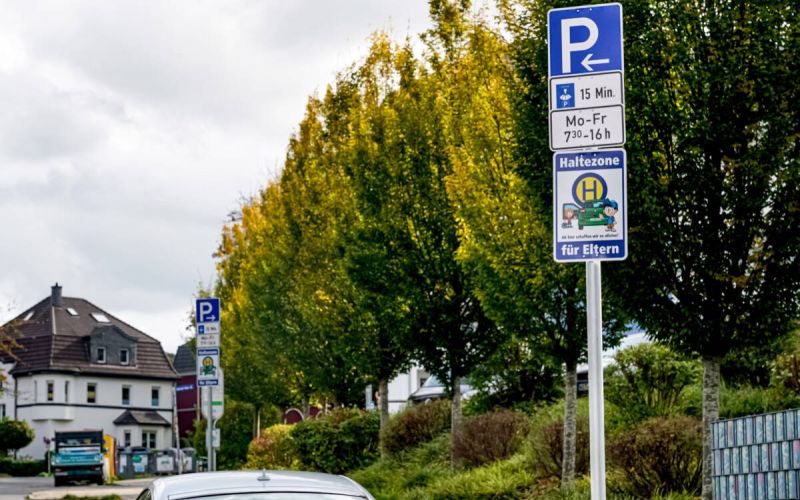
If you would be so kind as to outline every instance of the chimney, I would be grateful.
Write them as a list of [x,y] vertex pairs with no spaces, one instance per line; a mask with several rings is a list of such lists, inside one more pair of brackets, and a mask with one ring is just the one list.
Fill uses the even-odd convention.
[[62,292],[62,287],[57,283],[51,287],[51,305],[57,307],[63,307]]

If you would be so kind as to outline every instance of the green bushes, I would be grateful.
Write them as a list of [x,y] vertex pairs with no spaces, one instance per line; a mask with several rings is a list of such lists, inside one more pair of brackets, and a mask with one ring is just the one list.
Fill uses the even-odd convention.
[[33,477],[47,471],[47,463],[43,460],[15,460],[8,458],[0,458],[0,474],[6,474],[15,477]]
[[[539,410],[534,416],[530,433],[531,461],[539,476],[560,478],[562,470],[563,448],[563,422],[564,406],[562,402]],[[575,468],[576,476],[588,472],[589,462],[589,442],[588,401],[584,398],[578,400],[576,424],[576,461]]]
[[251,442],[248,453],[247,468],[295,468],[333,473],[340,473],[367,465],[376,459],[378,455],[379,416],[375,413],[368,413],[357,410],[337,410],[329,415],[290,426],[273,426],[265,430],[261,437]]
[[642,344],[619,351],[615,357],[615,363],[607,368],[605,374],[605,394],[608,401],[617,406],[619,412],[617,416],[626,424],[640,422],[652,417],[673,415],[681,411],[689,388],[701,379],[701,369],[699,362],[688,360],[666,347],[658,344]]
[[35,436],[34,432],[26,422],[22,420],[12,420],[5,416],[0,422],[0,456],[5,455],[10,450],[18,450],[26,446],[31,443]]
[[450,428],[451,409],[449,400],[438,400],[408,408],[391,419],[382,437],[384,448],[391,453],[396,453],[428,441]]
[[516,451],[520,443],[527,433],[528,427],[527,417],[520,413],[509,411],[497,411],[476,416],[466,419],[463,424],[462,431],[453,444],[454,455],[466,466],[474,467],[508,458]]
[[615,468],[620,477],[612,482],[616,490],[640,497],[649,498],[655,493],[680,492],[699,493],[702,479],[702,422],[698,418],[683,417],[657,418],[646,422],[633,430],[621,433],[611,439],[607,448],[609,461]]
[[251,469],[289,469],[294,467],[295,462],[289,437],[292,429],[292,425],[280,424],[276,424],[262,431],[261,435],[257,438],[252,440],[248,448],[246,468]]

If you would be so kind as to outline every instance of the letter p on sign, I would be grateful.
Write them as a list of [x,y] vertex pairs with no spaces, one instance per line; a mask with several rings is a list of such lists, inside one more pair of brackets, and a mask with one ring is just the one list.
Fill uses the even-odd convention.
[[[565,73],[572,73],[571,60],[572,52],[587,50],[594,46],[598,39],[598,28],[596,23],[590,19],[585,17],[579,17],[575,18],[561,19],[562,61],[562,68]],[[582,26],[588,29],[588,38],[580,42],[573,42],[571,36],[573,32],[571,28]]]

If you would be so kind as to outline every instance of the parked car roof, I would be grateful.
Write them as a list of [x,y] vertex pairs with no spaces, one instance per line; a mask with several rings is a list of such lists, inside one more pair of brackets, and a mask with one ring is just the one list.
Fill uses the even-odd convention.
[[[447,391],[443,383],[434,376],[430,376],[422,386],[411,394],[408,399],[410,402],[417,403],[446,397]],[[460,385],[462,399],[468,399],[478,391],[470,385],[468,380],[465,377]]]
[[354,481],[346,477],[337,475],[311,472],[291,471],[232,471],[230,472],[214,472],[187,474],[156,479],[139,495],[138,500],[174,500],[203,497],[210,499],[217,496],[223,496],[227,499],[239,496],[243,498],[268,499],[331,499],[341,500],[356,498],[374,500],[367,490]]

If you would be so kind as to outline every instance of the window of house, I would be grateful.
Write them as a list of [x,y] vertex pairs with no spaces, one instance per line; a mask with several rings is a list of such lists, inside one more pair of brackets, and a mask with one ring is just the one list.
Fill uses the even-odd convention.
[[129,363],[129,350],[127,349],[121,349],[119,354],[120,358],[120,363],[123,365],[128,365]]
[[130,401],[131,387],[129,386],[122,386],[122,405],[130,405]]
[[64,399],[65,403],[69,403],[69,393],[70,383],[69,381],[65,381],[64,389],[65,397]]
[[34,379],[34,402],[38,402],[39,398],[38,393],[38,381],[35,381]]
[[95,403],[96,401],[96,383],[88,383],[87,386],[87,403]]
[[68,307],[66,309],[69,315],[75,317],[79,315],[79,314],[74,308]]
[[158,387],[152,387],[151,390],[151,405],[155,407],[159,406],[160,402],[160,388]]
[[156,447],[156,431],[142,431],[142,446],[153,449],[157,448]]
[[129,430],[125,430],[124,433],[124,440],[123,438],[124,447],[130,447],[132,446],[131,439],[131,431]]
[[97,350],[97,362],[100,363],[105,363],[106,361],[106,351],[105,347],[98,347]]
[[110,321],[107,316],[101,313],[94,312],[89,314],[91,314],[91,315],[95,320],[96,321],[100,323],[110,323]]
[[46,382],[47,386],[47,396],[46,401],[50,402],[54,401],[54,381],[48,381]]
[[6,416],[6,411],[5,404],[0,404],[0,420],[4,419]]

